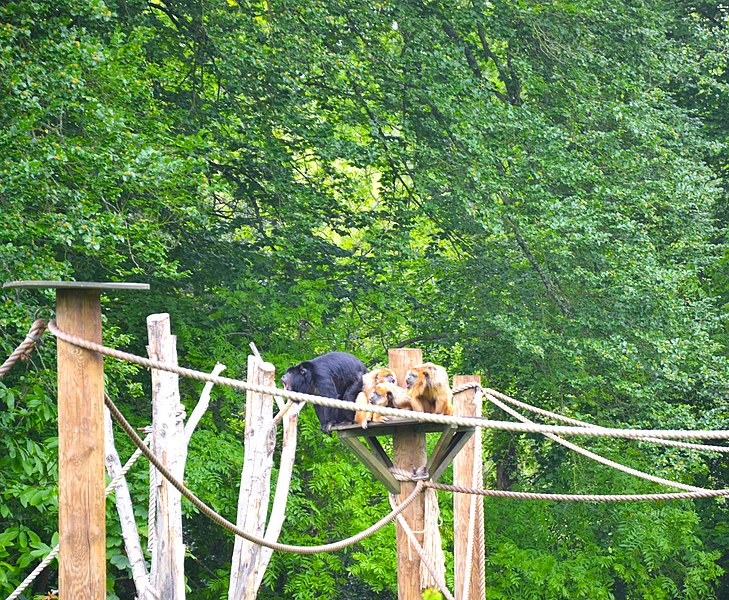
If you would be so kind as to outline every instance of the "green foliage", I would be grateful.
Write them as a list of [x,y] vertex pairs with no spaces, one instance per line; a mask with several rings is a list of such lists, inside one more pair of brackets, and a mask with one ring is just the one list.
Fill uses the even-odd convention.
[[0,591],[9,594],[21,582],[28,567],[46,556],[56,542],[50,542],[57,529],[58,498],[57,479],[57,435],[53,422],[55,418],[55,404],[44,388],[44,382],[32,374],[23,380],[23,385],[12,389],[0,382],[0,490],[0,579]]
[[[281,371],[292,363],[332,349],[353,351],[369,364],[384,364],[390,346],[417,346],[452,373],[481,373],[489,385],[554,410],[605,425],[728,429],[729,374],[726,351],[727,251],[726,151],[727,13],[711,3],[639,2],[377,2],[295,0],[284,6],[266,2],[14,0],[0,5],[0,279],[142,280],[152,282],[152,292],[105,297],[105,341],[144,353],[145,315],[164,310],[171,314],[182,363],[208,370],[220,359],[233,377],[242,377],[250,340]],[[489,598],[706,598],[726,596],[727,509],[720,501],[659,505],[583,506],[489,501]],[[50,343],[9,374],[0,390],[0,591],[11,590],[56,531],[54,358]],[[358,532],[389,511],[384,492],[333,437],[321,436],[311,408],[301,416],[299,452],[283,539],[292,543],[319,544]],[[389,597],[396,589],[392,527],[337,555],[304,557],[275,554],[260,595],[272,598]],[[488,444],[489,485],[560,491],[639,491],[646,486],[577,458],[546,441],[497,433]],[[242,453],[242,394],[218,389],[191,449],[186,478],[203,499],[227,515],[234,515]],[[592,441],[590,448],[636,467],[706,488],[724,486],[728,472],[720,459],[638,443]],[[185,514],[190,598],[224,597],[231,546],[211,525],[188,507]],[[37,309],[52,305],[52,292],[1,292],[0,350],[7,355],[21,340]],[[108,388],[140,427],[147,423],[149,383],[143,371],[106,361]],[[120,534],[109,509],[110,595],[128,592]],[[134,501],[146,503],[146,469],[129,474]],[[180,389],[189,407],[200,392],[200,385],[185,380]]]

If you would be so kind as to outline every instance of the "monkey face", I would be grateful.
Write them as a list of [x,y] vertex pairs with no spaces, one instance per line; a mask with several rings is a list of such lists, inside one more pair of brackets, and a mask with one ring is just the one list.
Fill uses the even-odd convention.
[[289,368],[284,374],[281,379],[281,381],[285,390],[308,393],[311,380],[310,372],[308,368],[302,364],[300,364]]
[[384,383],[388,383],[397,384],[394,372],[392,370],[385,368],[381,368],[371,371],[363,376],[363,384],[366,389],[370,389],[377,385]]
[[381,406],[392,406],[393,396],[391,392],[384,387],[377,385],[369,397],[369,402],[374,405]]
[[405,382],[406,388],[410,389],[415,381],[419,378],[418,377],[417,373],[416,373],[411,370],[412,371],[408,371]]
[[397,385],[396,379],[394,373],[390,372],[389,372],[384,375],[384,376],[381,381],[377,382],[380,383],[385,382]]

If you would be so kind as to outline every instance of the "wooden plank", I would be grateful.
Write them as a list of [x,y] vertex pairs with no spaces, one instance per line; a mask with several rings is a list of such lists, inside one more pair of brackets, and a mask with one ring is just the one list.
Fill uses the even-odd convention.
[[[398,522],[396,529],[398,557],[398,600],[420,600],[422,591],[420,585],[420,556],[411,550],[407,535]],[[412,471],[426,466],[427,458],[425,433],[411,427],[401,425],[393,431],[393,462],[396,468]],[[404,382],[409,368],[422,363],[422,351],[415,349],[390,349],[389,354],[389,367],[395,372],[398,383]],[[425,496],[421,494],[401,513],[409,526],[414,531],[419,543],[423,544],[423,537],[425,518]],[[398,501],[401,502],[414,490],[415,482],[402,482]]]
[[81,290],[79,289],[94,290],[150,290],[149,284],[143,283],[100,282],[53,281],[43,280],[25,280],[23,281],[13,281],[4,283],[2,288],[33,289],[47,289],[51,288]]
[[[484,506],[483,497],[466,494],[454,494],[454,564],[455,576],[454,583],[456,600],[485,598],[485,553],[484,530]],[[454,485],[466,487],[482,487],[482,468],[481,430],[479,428],[465,445],[460,453],[454,458]],[[461,416],[482,416],[481,394],[476,394],[475,389],[469,389],[454,396],[454,414]],[[481,383],[480,376],[456,376],[453,383],[454,387],[473,382]],[[472,537],[472,551],[468,561],[469,524],[472,508],[474,502],[475,526]],[[474,461],[476,466],[477,480],[474,482]]]
[[365,431],[359,425],[353,424],[337,425],[331,429],[337,431],[340,437],[350,437],[354,436],[359,437],[368,435],[381,436],[391,436],[397,432],[401,427],[407,427],[417,432],[424,433],[443,432],[452,425],[434,423],[422,422],[410,419],[389,419],[385,422],[371,422]]
[[365,465],[382,484],[393,494],[399,494],[401,489],[401,484],[393,476],[386,465],[379,456],[375,454],[357,437],[349,437],[341,440]]
[[[105,483],[104,470],[103,361],[101,355],[74,346],[59,339],[57,343],[58,377],[59,479],[59,529],[60,539],[59,576],[59,593],[61,598],[72,598],[76,600],[103,600],[106,594]],[[100,294],[97,290],[62,289],[57,292],[56,317],[59,328],[70,334],[98,343],[102,341]]]
[[444,450],[438,459],[439,463],[432,459],[432,465],[429,466],[429,471],[431,481],[437,481],[468,441],[474,435],[475,427],[468,429],[462,429],[455,432],[448,445]]
[[389,456],[384,449],[377,438],[373,436],[365,436],[366,439],[371,448],[380,458],[385,465],[389,468],[393,466],[392,461]]
[[440,436],[436,445],[433,449],[426,465],[427,472],[433,480],[432,474],[433,470],[439,466],[444,456],[447,454],[450,444],[457,432],[457,427],[453,426],[444,430]]

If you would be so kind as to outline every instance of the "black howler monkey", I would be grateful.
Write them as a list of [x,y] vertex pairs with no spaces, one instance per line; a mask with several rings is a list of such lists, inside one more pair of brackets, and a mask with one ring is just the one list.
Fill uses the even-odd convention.
[[[331,352],[300,363],[287,369],[281,380],[285,389],[297,392],[354,402],[357,396],[361,392],[363,383],[362,376],[367,373],[367,368],[361,361],[351,354],[340,352]],[[342,423],[352,423],[354,412],[343,409],[314,405],[323,432],[330,433],[333,426]]]

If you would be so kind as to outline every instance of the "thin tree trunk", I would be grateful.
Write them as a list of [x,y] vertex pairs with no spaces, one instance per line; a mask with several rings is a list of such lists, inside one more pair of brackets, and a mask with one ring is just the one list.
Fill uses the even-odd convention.
[[[246,422],[245,445],[245,456],[241,479],[237,521],[239,527],[250,533],[260,537],[264,534],[270,491],[270,484],[275,442],[275,430],[272,426],[273,396],[247,391],[245,417]],[[234,547],[228,596],[229,600],[254,600],[256,595],[256,573],[262,547],[236,536]],[[247,381],[266,386],[274,386],[275,368],[270,363],[266,363],[254,356],[249,356]]]
[[[185,600],[184,564],[184,550],[182,529],[181,494],[162,477],[157,477],[156,528],[156,544],[152,554],[151,583],[164,600]],[[183,457],[185,444],[183,424],[184,408],[180,402],[178,382],[179,378],[176,374],[152,369],[153,437],[156,456],[172,473],[177,479],[182,480],[184,473]],[[177,365],[176,337],[171,335],[169,314],[149,315],[147,320],[149,340],[148,352],[151,359]]]

